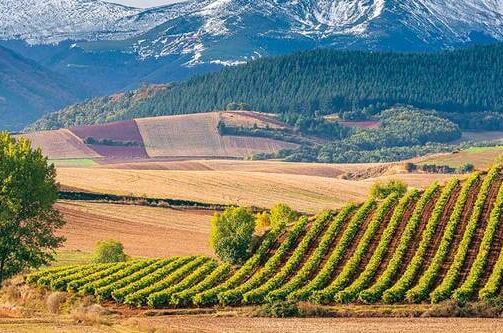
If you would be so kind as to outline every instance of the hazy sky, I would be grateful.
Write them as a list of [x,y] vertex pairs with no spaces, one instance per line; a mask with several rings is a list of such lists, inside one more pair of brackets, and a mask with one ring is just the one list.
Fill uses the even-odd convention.
[[159,6],[171,3],[180,2],[186,1],[184,0],[105,0],[105,1],[117,3],[130,6],[144,8]]

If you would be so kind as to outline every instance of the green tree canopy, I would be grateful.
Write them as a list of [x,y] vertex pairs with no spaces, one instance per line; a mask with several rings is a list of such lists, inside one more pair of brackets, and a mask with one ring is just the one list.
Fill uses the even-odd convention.
[[294,221],[297,217],[297,213],[293,210],[287,205],[280,202],[271,208],[270,215],[271,225],[273,229],[278,229],[282,230],[290,223]]
[[121,242],[114,240],[101,240],[103,241],[98,241],[96,247],[93,259],[93,262],[98,263],[109,263],[122,262],[127,260],[127,255],[125,254],[123,245]]
[[370,195],[375,198],[382,199],[387,197],[393,193],[397,193],[402,196],[407,190],[407,186],[403,181],[397,180],[392,179],[386,182],[377,181],[371,186],[370,191]]
[[210,242],[217,255],[221,260],[234,264],[239,264],[244,262],[248,257],[255,227],[255,216],[249,209],[241,207],[232,207],[227,209],[222,213],[216,213],[211,222],[211,234]]
[[64,238],[55,236],[55,231],[63,226],[64,222],[60,214],[52,207],[58,197],[57,185],[55,180],[56,174],[54,166],[50,165],[39,149],[33,150],[29,141],[21,138],[17,140],[6,133],[0,133],[0,284],[6,278],[32,267],[39,267],[53,260],[53,250],[62,244]]

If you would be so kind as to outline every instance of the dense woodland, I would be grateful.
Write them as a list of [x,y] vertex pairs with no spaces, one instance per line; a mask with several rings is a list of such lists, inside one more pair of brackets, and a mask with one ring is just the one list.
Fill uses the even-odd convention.
[[68,108],[57,114],[49,115],[37,124],[36,129],[63,127],[74,123],[85,124],[142,117],[212,111],[225,109],[229,105],[246,105],[247,109],[285,114],[325,114],[338,113],[343,119],[364,119],[396,104],[404,104],[426,109],[433,109],[450,114],[465,114],[462,118],[454,116],[463,126],[481,128],[494,126],[490,118],[485,121],[480,121],[481,116],[472,112],[493,112],[492,119],[500,119],[503,106],[503,44],[481,46],[468,49],[433,53],[406,54],[322,49],[280,57],[259,59],[248,64],[226,69],[220,72],[196,77],[152,96],[140,102],[118,108],[110,115],[110,108],[100,108],[96,103],[82,104],[77,108]]

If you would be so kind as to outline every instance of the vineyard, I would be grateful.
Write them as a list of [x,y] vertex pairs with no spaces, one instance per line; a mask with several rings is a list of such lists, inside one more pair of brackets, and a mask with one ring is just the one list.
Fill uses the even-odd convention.
[[402,196],[395,193],[382,200],[371,198],[361,205],[348,204],[338,211],[324,211],[314,218],[302,217],[285,231],[270,231],[263,236],[261,243],[249,259],[240,268],[203,256],[133,260],[123,263],[57,267],[34,272],[27,276],[27,282],[34,285],[81,294],[93,294],[101,301],[111,300],[133,306],[148,306],[153,308],[228,305],[253,305],[276,301],[308,301],[320,304],[353,303],[436,303],[449,299],[464,301],[493,298],[502,292],[503,280],[503,169],[494,167],[486,173],[474,173],[463,181],[454,178],[441,187],[436,182],[423,191],[412,189]]

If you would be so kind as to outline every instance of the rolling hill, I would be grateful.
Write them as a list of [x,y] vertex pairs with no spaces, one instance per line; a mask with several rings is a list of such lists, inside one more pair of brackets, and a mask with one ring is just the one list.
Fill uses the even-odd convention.
[[[136,119],[103,124],[72,127],[64,129],[26,133],[21,135],[31,140],[34,147],[41,148],[44,154],[53,160],[72,159],[93,159],[97,161],[129,161],[141,159],[178,158],[242,158],[259,153],[275,153],[282,149],[292,149],[298,147],[297,144],[269,138],[240,135],[220,135],[218,128],[219,122],[225,122],[233,126],[240,126],[251,128],[255,125],[276,127],[280,124],[286,125],[269,115],[240,111],[219,112]],[[142,93],[137,92],[130,97],[117,96],[117,100],[127,99],[123,104],[134,104],[134,100]],[[106,106],[106,110],[116,110],[120,112],[120,107],[115,108]],[[79,112],[74,119],[81,119]]]
[[35,272],[26,278],[29,283],[54,289],[96,295],[101,301],[112,300],[134,306],[148,306],[157,308],[226,305],[249,305],[281,300],[308,300],[315,303],[327,304],[360,302],[368,304],[377,303],[402,303],[439,302],[452,298],[462,302],[475,299],[491,299],[500,293],[503,281],[503,256],[502,252],[503,222],[501,208],[503,204],[503,177],[501,167],[493,167],[488,173],[474,173],[464,181],[453,178],[443,186],[433,183],[424,192],[412,189],[403,196],[394,193],[383,199],[370,198],[361,205],[348,204],[338,211],[325,211],[312,219],[302,217],[284,232],[272,230],[265,234],[260,245],[243,265],[235,268],[205,256],[179,257],[150,260],[136,260],[126,263],[58,267]]
[[2,129],[15,131],[20,130],[29,122],[37,120],[43,115],[48,112],[54,111],[69,103],[73,103],[84,97],[86,94],[79,85],[75,84],[66,78],[47,69],[33,61],[26,58],[6,48],[0,46],[0,121]]
[[[175,85],[137,103],[126,107],[119,112],[110,112],[109,108],[97,105],[92,101],[79,107],[71,107],[45,117],[31,127],[38,130],[145,117],[215,111],[225,109],[229,103],[241,103],[245,108],[263,112],[303,114],[338,114],[341,118],[362,119],[397,104],[405,104],[424,109],[432,109],[459,116],[453,120],[469,126],[471,122],[481,122],[480,127],[501,124],[501,112],[503,108],[503,92],[500,83],[503,79],[503,45],[498,45],[429,54],[380,53],[323,49],[281,57],[261,59],[248,64],[224,70],[218,73],[203,75]],[[495,114],[485,122],[487,116],[473,113],[492,110]]]

